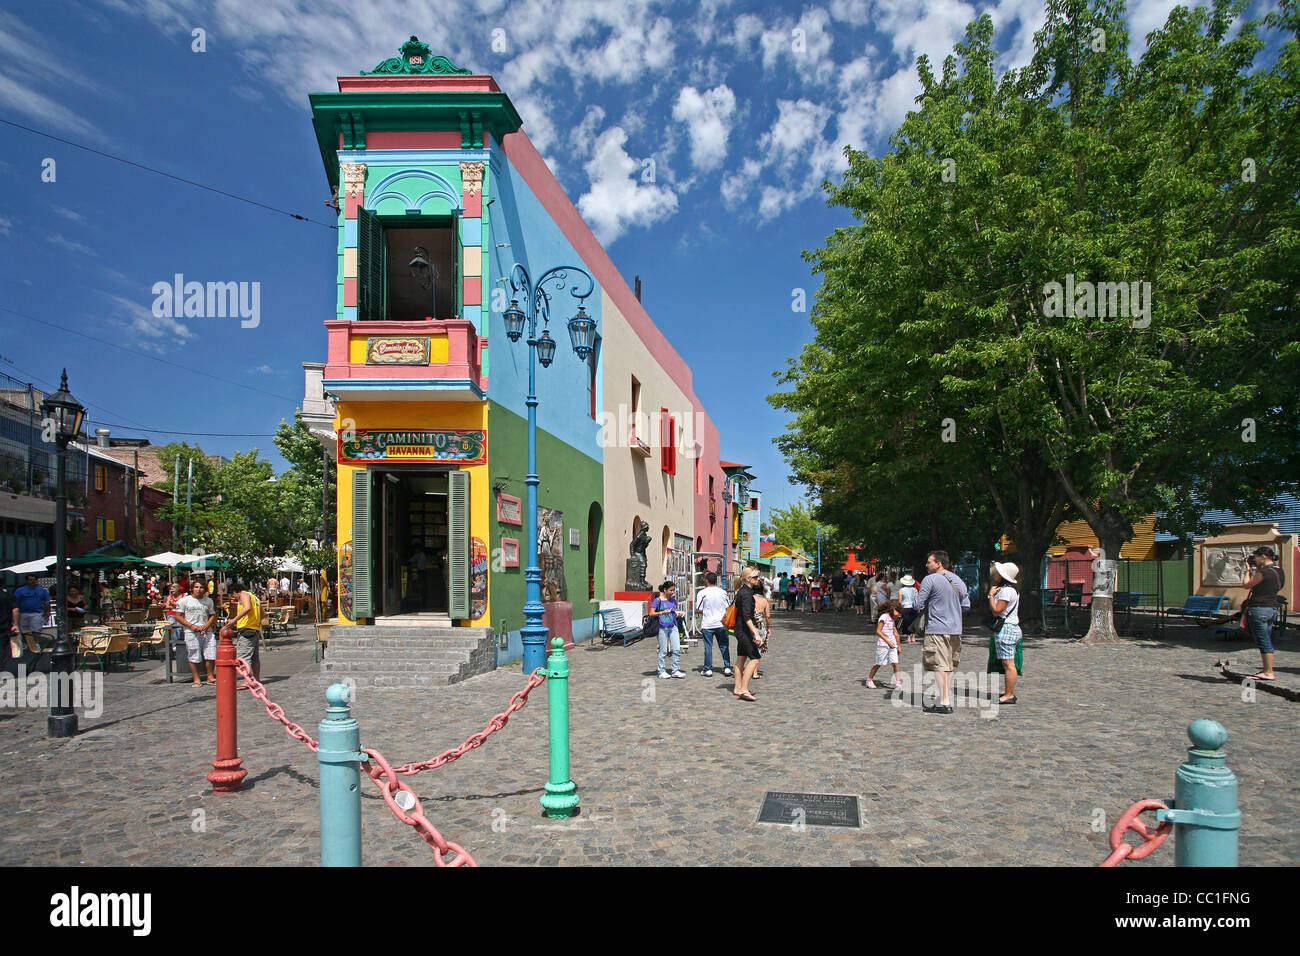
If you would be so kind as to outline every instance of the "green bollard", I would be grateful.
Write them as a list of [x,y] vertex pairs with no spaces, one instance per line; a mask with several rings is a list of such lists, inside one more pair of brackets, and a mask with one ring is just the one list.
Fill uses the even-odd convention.
[[547,817],[554,819],[566,818],[577,814],[580,800],[576,786],[570,778],[569,753],[569,707],[568,686],[569,670],[567,658],[563,652],[563,638],[553,639],[547,667],[543,672],[547,677],[550,756],[550,779],[540,800]]
[[1221,748],[1229,735],[1222,725],[1210,719],[1198,719],[1189,725],[1188,734],[1193,746],[1188,749],[1189,759],[1177,770],[1174,809],[1157,811],[1157,820],[1174,822],[1175,865],[1179,867],[1236,867],[1238,863],[1238,833],[1241,823],[1241,814],[1238,807],[1238,788],[1236,775],[1225,765],[1226,755]]
[[347,684],[338,683],[330,686],[326,692],[328,706],[326,718],[319,724],[319,746],[317,754],[320,767],[321,865],[329,867],[361,867],[361,819],[360,762],[366,758],[359,750],[359,725],[351,715],[348,704],[351,692]]

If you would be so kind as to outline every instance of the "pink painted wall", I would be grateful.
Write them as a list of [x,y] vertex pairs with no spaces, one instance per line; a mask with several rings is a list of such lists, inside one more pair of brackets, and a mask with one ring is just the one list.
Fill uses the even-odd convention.
[[[723,536],[721,492],[726,478],[719,464],[720,452],[718,431],[693,389],[692,371],[651,319],[522,129],[506,136],[501,143],[503,151],[583,260],[595,279],[615,304],[652,355],[691,402],[700,424],[696,438],[703,447],[701,491],[694,493],[695,535],[704,539],[704,550],[721,551]],[[709,518],[708,475],[714,475],[718,517],[711,537]]]
[[480,75],[426,76],[393,76],[338,77],[339,92],[389,92],[393,91],[410,92],[501,92],[492,76]]
[[366,136],[366,150],[401,149],[459,149],[461,145],[461,135],[459,131],[367,131]]

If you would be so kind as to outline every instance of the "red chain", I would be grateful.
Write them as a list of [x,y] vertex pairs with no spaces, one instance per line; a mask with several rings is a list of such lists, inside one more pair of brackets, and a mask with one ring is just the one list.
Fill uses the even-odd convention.
[[540,668],[531,674],[525,687],[513,696],[507,709],[490,720],[485,730],[470,737],[461,745],[427,761],[411,763],[396,768],[395,773],[403,775],[413,775],[427,769],[435,769],[455,760],[469,751],[483,745],[491,734],[505,727],[511,714],[522,708],[527,702],[528,696],[532,689],[542,684],[547,679]]
[[[436,865],[440,867],[477,866],[476,861],[464,848],[455,843],[447,841],[424,815],[422,805],[413,790],[400,779],[399,775],[413,775],[423,770],[437,768],[482,745],[491,734],[505,727],[510,715],[524,706],[532,689],[544,682],[545,676],[540,668],[531,675],[524,689],[514,695],[505,711],[492,718],[483,732],[473,735],[462,745],[427,761],[405,765],[395,770],[380,752],[369,749],[362,750],[373,759],[361,762],[360,766],[381,789],[381,794],[389,808],[401,822],[414,827],[433,850]],[[287,719],[282,708],[268,699],[265,687],[253,677],[250,667],[244,660],[236,659],[235,668],[244,679],[251,694],[265,705],[268,715],[283,724],[288,734],[306,745],[314,754],[320,745],[300,727]],[[394,797],[397,792],[408,793],[411,811],[403,810]],[[445,858],[448,853],[456,854],[450,862]]]
[[[415,793],[398,776],[384,756],[375,750],[363,749],[373,760],[360,763],[361,768],[380,786],[382,795],[389,808],[401,822],[414,827],[433,850],[435,862],[438,867],[453,866],[466,866],[477,867],[477,863],[469,853],[457,844],[447,841],[424,815],[422,805]],[[397,802],[394,795],[398,790],[410,795],[411,811],[404,810]],[[443,857],[452,850],[457,855],[450,863]],[[372,761],[380,766],[373,766]]]
[[265,705],[268,715],[283,724],[288,734],[306,745],[313,753],[317,752],[319,744],[300,727],[287,719],[282,708],[269,700],[264,686],[253,677],[250,667],[244,660],[236,658],[235,668],[245,680],[251,694]]
[[[1172,831],[1173,825],[1170,821],[1161,822],[1154,830],[1138,819],[1139,815],[1147,810],[1161,810],[1169,808],[1166,803],[1155,800],[1143,800],[1135,803],[1122,815],[1110,832],[1109,842],[1113,852],[1098,866],[1103,867],[1113,867],[1125,859],[1141,860],[1149,855],[1165,841]],[[1121,841],[1128,829],[1138,834],[1144,842],[1136,846]]]

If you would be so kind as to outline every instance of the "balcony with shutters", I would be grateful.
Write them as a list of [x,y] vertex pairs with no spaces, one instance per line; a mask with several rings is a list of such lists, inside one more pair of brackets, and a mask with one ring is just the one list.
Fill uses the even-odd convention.
[[482,373],[483,352],[488,340],[477,335],[473,321],[448,319],[429,321],[327,321],[328,349],[323,382],[324,389],[341,400],[362,401],[481,401],[487,394],[487,379]]

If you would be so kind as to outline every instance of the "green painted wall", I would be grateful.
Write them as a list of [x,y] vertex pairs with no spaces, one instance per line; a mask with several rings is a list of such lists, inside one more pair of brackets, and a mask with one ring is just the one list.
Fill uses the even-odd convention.
[[[603,516],[603,470],[600,462],[585,455],[546,432],[538,430],[539,505],[563,511],[564,575],[568,599],[572,605],[575,641],[589,633],[591,614],[605,588],[603,571],[605,527]],[[527,447],[527,420],[495,402],[489,401],[489,469],[493,485],[526,503]],[[501,537],[517,538],[520,543],[520,567],[491,571],[493,627],[500,629],[503,619],[514,647],[517,629],[522,626],[525,595],[524,569],[527,565],[526,524],[517,527],[496,522],[495,491],[493,493],[491,554],[499,555]],[[596,602],[588,599],[588,516],[593,501],[599,507],[602,518],[594,569]],[[582,536],[579,547],[569,545],[569,530],[576,528]]]

